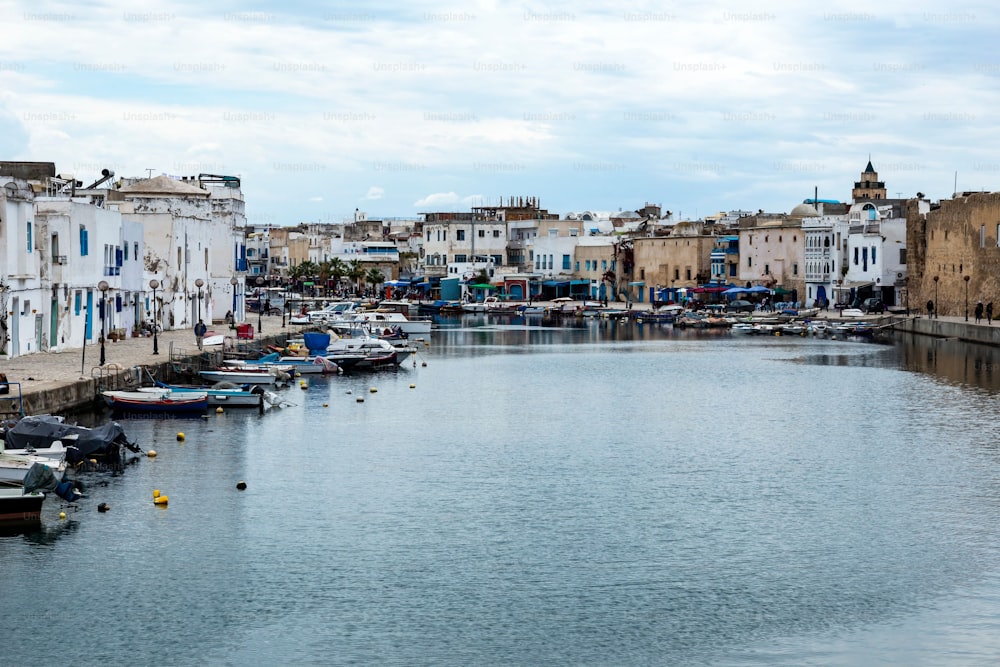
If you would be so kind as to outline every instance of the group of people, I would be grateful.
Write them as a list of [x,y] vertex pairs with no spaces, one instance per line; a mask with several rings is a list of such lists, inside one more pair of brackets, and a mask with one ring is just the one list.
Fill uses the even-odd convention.
[[[992,323],[994,308],[992,301],[984,305],[980,299],[974,309],[975,323],[979,324],[985,318],[989,327]],[[929,299],[926,305],[928,318],[933,318],[937,316],[934,301]]]
[[974,311],[975,315],[975,323],[980,323],[983,318],[984,313],[989,326],[993,318],[993,303],[989,302],[984,306],[983,301],[978,301]]

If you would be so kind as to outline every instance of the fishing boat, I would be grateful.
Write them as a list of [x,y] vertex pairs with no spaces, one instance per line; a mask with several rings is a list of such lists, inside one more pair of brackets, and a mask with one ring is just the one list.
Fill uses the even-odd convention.
[[334,362],[327,360],[323,355],[289,356],[280,356],[276,351],[255,360],[227,360],[223,362],[226,368],[246,369],[265,368],[270,369],[274,368],[281,372],[292,374],[313,374],[336,373],[340,370]]
[[115,412],[132,412],[174,414],[204,412],[208,406],[207,392],[203,391],[175,394],[170,390],[162,390],[156,391],[128,391],[106,390],[101,393],[108,406]]
[[[208,387],[200,387],[170,384],[158,382],[156,387],[169,390],[174,397],[182,397],[187,394],[206,393],[209,407],[259,407],[275,404],[267,398],[269,393],[259,385],[244,385],[240,386],[227,382],[220,382]],[[155,388],[141,388],[140,391],[148,392],[157,390]]]
[[225,382],[230,382],[236,385],[251,384],[268,386],[284,384],[291,380],[290,370],[286,365],[283,370],[275,367],[265,367],[251,368],[231,365],[220,369],[199,371],[199,375],[204,379],[212,383]]
[[92,428],[66,423],[63,417],[51,415],[33,415],[23,417],[0,433],[8,452],[21,451],[57,459],[64,456],[69,465],[75,465],[85,460],[97,460],[104,464],[120,465],[124,461],[125,449],[137,453],[141,451],[137,445],[129,440],[122,426],[113,421]]
[[45,494],[38,491],[25,493],[22,486],[0,486],[0,527],[7,528],[28,526],[40,522],[42,504],[45,498]]
[[389,312],[369,311],[354,314],[353,316],[329,320],[327,326],[338,332],[346,332],[361,326],[369,326],[373,330],[390,331],[397,327],[408,336],[419,335],[425,336],[430,335],[432,322],[431,318],[417,318],[411,319],[399,312]]
[[362,334],[354,337],[332,337],[327,349],[326,355],[328,359],[335,360],[338,355],[345,353],[361,354],[362,358],[353,365],[358,368],[369,368],[375,365],[400,364],[416,351],[412,347],[398,347],[385,340]]
[[65,473],[67,464],[65,458],[57,459],[46,456],[30,455],[17,455],[6,453],[0,453],[0,485],[21,485],[32,466],[36,464],[41,464],[50,470],[57,480],[61,480]]

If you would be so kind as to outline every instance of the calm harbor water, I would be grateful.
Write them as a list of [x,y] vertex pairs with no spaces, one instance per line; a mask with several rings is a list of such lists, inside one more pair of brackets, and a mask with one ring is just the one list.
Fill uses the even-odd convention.
[[[116,477],[87,476],[88,497],[61,522],[58,502],[48,500],[42,531],[0,537],[0,606],[10,629],[0,652],[6,664],[42,663],[181,665],[359,664],[990,665],[1000,660],[1000,448],[995,437],[1000,354],[995,350],[911,337],[890,346],[818,339],[745,337],[599,322],[568,328],[467,318],[445,321],[416,361],[394,372],[310,379],[283,392],[295,405],[264,414],[234,411],[193,420],[121,420],[130,436],[159,452]],[[170,497],[167,509],[152,505],[153,488]]]

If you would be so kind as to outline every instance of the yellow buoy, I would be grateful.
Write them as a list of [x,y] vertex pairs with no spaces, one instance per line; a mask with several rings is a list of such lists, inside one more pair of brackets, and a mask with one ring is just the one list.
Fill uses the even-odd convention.
[[168,505],[168,496],[162,495],[154,498],[154,505]]
[[236,488],[239,490],[245,490],[247,487],[246,481],[241,480],[237,482]]
[[160,496],[160,492],[158,489],[154,489],[153,492],[153,497],[154,499],[159,497]]
[[59,514],[59,518],[61,519],[65,519],[66,517],[66,513],[64,512],[60,512]]
[[328,403],[324,403],[323,406],[324,408],[328,407]]
[[426,362],[422,362],[421,366],[426,368],[427,364]]
[[223,408],[220,406],[219,405],[216,409],[216,413],[219,414],[223,414],[224,412]]
[[178,432],[176,439],[179,441],[183,441],[185,438],[185,434],[182,432]]
[[359,396],[358,398],[357,396],[356,402],[360,403],[364,402],[364,398]]
[[369,392],[372,393],[377,393],[377,389],[374,387],[370,387]]
[[149,450],[146,455],[150,458],[154,458],[157,456],[157,452],[154,450]]

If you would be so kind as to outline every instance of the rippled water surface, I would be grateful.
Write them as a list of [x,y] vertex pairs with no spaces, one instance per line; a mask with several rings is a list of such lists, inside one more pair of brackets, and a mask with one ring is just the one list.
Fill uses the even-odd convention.
[[[1000,448],[996,442],[997,351],[923,339],[905,339],[888,346],[816,339],[744,338],[599,323],[567,328],[454,320],[398,372],[310,379],[283,392],[296,405],[264,414],[233,411],[196,420],[122,420],[130,435],[159,456],[142,460],[119,477],[88,476],[89,496],[61,522],[58,503],[48,499],[42,531],[0,538],[0,605],[10,629],[0,652],[7,664],[302,664],[987,665],[1000,660]],[[153,507],[152,489],[170,496],[168,508]]]

